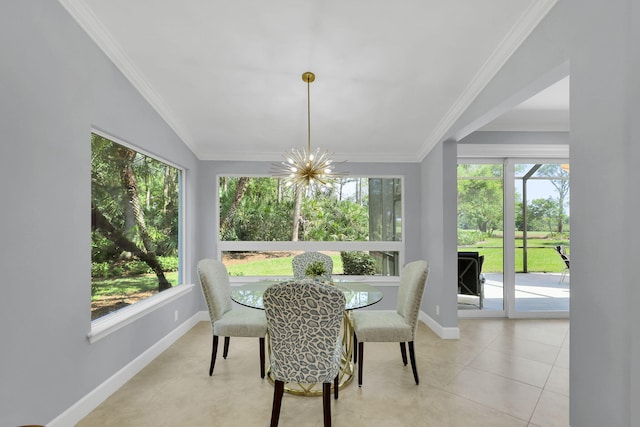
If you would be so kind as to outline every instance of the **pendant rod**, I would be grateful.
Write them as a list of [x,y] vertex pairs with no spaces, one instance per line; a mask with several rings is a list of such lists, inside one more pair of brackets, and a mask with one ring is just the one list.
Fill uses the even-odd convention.
[[311,135],[310,126],[310,79],[311,78],[307,77],[308,101],[308,155],[311,156],[310,141],[310,133]]

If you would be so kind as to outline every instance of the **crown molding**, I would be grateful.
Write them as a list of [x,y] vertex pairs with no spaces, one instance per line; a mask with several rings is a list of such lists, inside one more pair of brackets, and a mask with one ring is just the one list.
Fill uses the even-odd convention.
[[508,157],[517,158],[543,158],[568,159],[570,152],[568,144],[473,144],[457,143],[457,158],[504,158]]
[[545,0],[538,2],[533,2],[486,61],[467,87],[445,115],[425,142],[418,158],[423,159],[439,141],[443,139],[455,123],[502,67],[547,14],[558,0]]
[[[282,152],[257,152],[239,153],[235,151],[222,151],[218,149],[207,149],[197,150],[199,160],[210,161],[256,161],[281,162],[283,158]],[[345,161],[349,163],[417,163],[421,161],[417,155],[413,155],[397,153],[347,153],[341,152],[340,154],[331,156],[335,163],[341,162]]]
[[83,0],[57,0],[71,16],[130,82],[134,87],[185,144],[196,154],[192,140],[188,133],[175,117],[175,115],[162,98],[148,83],[143,73],[136,67],[122,48],[115,40],[107,29]]

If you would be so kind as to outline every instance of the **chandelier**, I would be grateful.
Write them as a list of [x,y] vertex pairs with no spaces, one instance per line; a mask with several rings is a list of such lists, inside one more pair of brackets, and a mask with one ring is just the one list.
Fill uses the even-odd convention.
[[286,185],[293,185],[297,187],[307,186],[314,182],[324,186],[328,185],[328,179],[341,177],[347,174],[335,172],[333,162],[331,155],[328,151],[317,148],[312,152],[311,147],[310,114],[310,83],[315,80],[315,75],[311,72],[306,72],[302,74],[302,80],[307,83],[307,101],[308,136],[307,147],[301,150],[293,148],[288,152],[282,155],[285,160],[277,164],[273,164],[271,175],[277,177],[282,177],[287,179]]

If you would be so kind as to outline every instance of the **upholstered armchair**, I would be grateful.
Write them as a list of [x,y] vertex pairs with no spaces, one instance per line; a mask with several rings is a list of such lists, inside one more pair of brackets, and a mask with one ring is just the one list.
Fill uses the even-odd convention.
[[334,287],[309,280],[296,280],[272,285],[265,292],[263,298],[270,340],[270,353],[271,375],[275,382],[271,426],[276,427],[278,423],[285,383],[291,382],[312,384],[323,383],[324,427],[331,427],[331,408],[330,404],[331,384],[333,382],[335,400],[338,398],[338,376],[340,367],[342,343],[340,328],[343,320],[345,307],[345,297],[342,291]]
[[212,353],[209,373],[211,377],[214,369],[218,345],[218,337],[225,337],[223,353],[223,359],[227,357],[231,337],[259,337],[260,374],[263,379],[265,374],[265,353],[264,346],[267,327],[265,313],[261,310],[242,308],[232,309],[229,279],[226,267],[219,261],[212,259],[203,259],[197,263],[198,276],[204,297],[208,307],[212,328],[213,338]]
[[409,353],[415,382],[419,385],[419,380],[415,357],[414,343],[420,306],[429,270],[427,261],[414,261],[406,265],[401,271],[396,310],[359,310],[352,313],[354,336],[356,347],[354,356],[358,362],[358,385],[362,386],[364,342],[399,342],[403,364],[407,366],[406,342],[409,346]]

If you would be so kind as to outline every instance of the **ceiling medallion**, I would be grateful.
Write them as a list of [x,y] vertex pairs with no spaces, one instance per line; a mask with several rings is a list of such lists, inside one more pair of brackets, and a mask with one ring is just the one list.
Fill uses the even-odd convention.
[[286,185],[293,185],[297,187],[307,186],[315,182],[323,186],[329,185],[328,179],[337,178],[347,175],[344,173],[338,173],[334,171],[333,161],[328,150],[322,150],[318,147],[312,153],[310,138],[311,133],[310,128],[310,83],[315,80],[315,75],[311,72],[306,72],[302,74],[302,80],[307,83],[307,103],[308,135],[307,148],[301,150],[293,148],[282,156],[286,160],[278,164],[273,164],[271,175],[277,177],[282,177],[287,179]]

